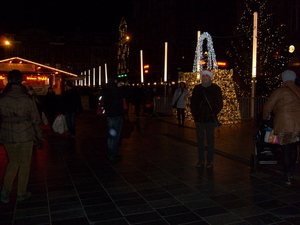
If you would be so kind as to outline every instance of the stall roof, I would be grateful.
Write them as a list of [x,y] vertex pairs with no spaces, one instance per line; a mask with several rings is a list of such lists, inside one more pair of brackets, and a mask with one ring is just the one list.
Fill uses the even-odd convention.
[[[21,63],[26,62],[24,63],[32,64],[36,66],[41,67],[41,68],[51,70],[51,73],[62,73],[71,76],[77,77],[78,75],[61,70],[48,66],[41,64],[25,59],[18,57],[13,57],[11,58],[0,60],[0,63]],[[39,72],[37,71],[36,71],[37,73]]]

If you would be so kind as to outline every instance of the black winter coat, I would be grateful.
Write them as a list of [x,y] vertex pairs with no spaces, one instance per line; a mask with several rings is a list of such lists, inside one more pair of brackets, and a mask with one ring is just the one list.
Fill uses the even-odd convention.
[[123,87],[117,87],[117,84],[114,82],[109,82],[107,87],[103,90],[103,99],[104,103],[105,113],[107,117],[118,117],[123,116],[124,112],[123,102],[123,98],[125,98],[125,94],[124,89]]
[[[215,84],[212,84],[208,87],[203,87],[200,83],[200,85],[195,86],[192,94],[191,101],[191,112],[194,118],[195,123],[196,122],[205,123],[215,123],[214,116],[217,118],[217,114],[221,111],[223,107],[222,92],[219,86]],[[205,94],[211,106],[211,109],[205,97]]]
[[82,103],[80,95],[78,91],[73,88],[69,90],[67,90],[62,94],[61,105],[62,103],[62,108],[64,113],[69,112],[73,112],[77,113],[77,112],[81,114],[83,110],[82,107]]

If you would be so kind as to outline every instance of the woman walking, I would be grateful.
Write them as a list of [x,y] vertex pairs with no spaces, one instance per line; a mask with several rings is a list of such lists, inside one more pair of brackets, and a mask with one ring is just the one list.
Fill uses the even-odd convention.
[[284,174],[284,179],[287,185],[291,185],[291,180],[294,170],[295,165],[297,158],[297,149],[300,139],[300,89],[295,83],[296,73],[290,70],[285,70],[282,74],[282,78],[283,82],[281,87],[275,90],[271,95],[268,101],[265,103],[263,113],[263,119],[268,119],[273,110],[274,116],[274,134],[278,136],[282,152],[282,159]]
[[177,115],[179,126],[184,126],[185,113],[186,105],[186,101],[190,94],[187,88],[186,89],[186,85],[184,82],[180,82],[180,84],[178,88],[176,89],[174,94],[172,103],[173,107],[177,109]]

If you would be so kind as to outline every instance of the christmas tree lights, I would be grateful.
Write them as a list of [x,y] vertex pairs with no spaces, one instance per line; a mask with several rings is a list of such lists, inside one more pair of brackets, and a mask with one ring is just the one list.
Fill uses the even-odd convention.
[[281,24],[277,27],[271,24],[272,14],[267,12],[267,0],[245,0],[245,7],[239,23],[236,30],[236,38],[232,42],[232,49],[228,53],[234,63],[235,71],[240,79],[238,82],[240,87],[238,95],[244,97],[249,96],[251,91],[251,84],[252,76],[251,72],[252,50],[252,41],[253,15],[254,11],[258,12],[258,30],[257,69],[257,73],[256,96],[262,97],[267,96],[275,89],[280,86],[281,81],[280,76],[281,72],[285,69],[290,58],[288,51],[288,45],[284,43],[285,38],[284,31],[285,25]]

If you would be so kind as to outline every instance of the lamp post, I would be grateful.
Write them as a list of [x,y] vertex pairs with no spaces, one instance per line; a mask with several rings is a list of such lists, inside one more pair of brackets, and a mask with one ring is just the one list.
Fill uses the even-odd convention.
[[251,118],[254,118],[254,113],[255,101],[254,96],[255,98],[256,81],[257,63],[257,29],[258,19],[257,12],[254,12],[253,15],[253,40],[252,59],[252,79],[251,98]]
[[167,64],[168,48],[168,42],[165,42],[165,48],[164,63],[164,74],[165,90],[165,94],[166,96],[166,92],[167,78]]
[[143,65],[143,50],[140,50],[140,63],[141,77],[141,83],[144,83],[144,73],[143,68],[144,70]]

